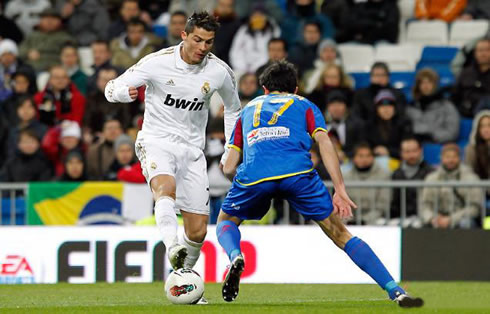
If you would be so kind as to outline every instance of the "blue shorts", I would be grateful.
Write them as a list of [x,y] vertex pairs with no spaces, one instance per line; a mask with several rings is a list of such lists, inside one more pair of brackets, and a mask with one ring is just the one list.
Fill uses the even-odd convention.
[[244,186],[238,183],[234,180],[233,184],[224,201],[221,208],[225,213],[239,218],[243,220],[259,220],[266,214],[270,207],[272,198],[279,197],[288,200],[291,207],[308,219],[319,221],[323,220],[329,216],[333,209],[331,198],[328,191],[315,170],[311,172],[282,179],[262,182],[251,186]]

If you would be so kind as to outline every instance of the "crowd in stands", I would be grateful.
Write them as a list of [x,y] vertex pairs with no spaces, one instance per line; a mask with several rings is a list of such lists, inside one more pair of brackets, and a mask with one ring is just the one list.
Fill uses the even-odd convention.
[[[314,102],[323,113],[330,128],[330,135],[336,146],[346,181],[385,180],[467,181],[488,180],[490,175],[490,31],[471,39],[457,49],[444,68],[424,64],[415,68],[412,82],[400,89],[393,81],[388,60],[374,60],[364,74],[367,82],[361,83],[356,73],[346,72],[350,65],[342,54],[342,45],[369,45],[373,47],[402,44],[408,25],[420,21],[441,20],[449,28],[452,23],[490,19],[490,0],[265,0],[244,1],[232,0],[165,0],[149,1],[127,0],[7,0],[0,7],[0,182],[109,180],[144,183],[140,164],[135,157],[133,141],[142,124],[144,109],[144,87],[139,88],[139,96],[133,103],[111,104],[104,97],[104,86],[149,53],[178,44],[188,17],[194,10],[206,10],[218,17],[222,26],[217,32],[213,53],[230,65],[236,75],[242,105],[262,93],[258,77],[271,62],[285,59],[297,65],[300,82],[299,93]],[[406,190],[406,226],[431,225],[438,228],[474,226],[481,209],[481,189],[459,188],[426,188],[419,197],[421,205],[417,204],[417,189]],[[400,190],[370,188],[350,191],[362,210],[353,220],[365,224],[389,224],[400,220]],[[210,111],[206,152],[210,182],[217,184],[210,190],[215,214],[226,191],[226,180],[217,167],[224,146],[223,107],[219,96],[213,96]],[[329,178],[314,148],[312,154],[316,169],[325,180]],[[429,163],[424,160],[424,151],[431,145],[439,145],[429,158],[441,161]],[[465,120],[471,131],[462,139],[460,127]],[[400,9],[408,1],[413,6],[408,15]],[[453,80],[448,83],[442,80],[447,76],[446,68]],[[386,220],[385,209],[390,209],[390,221]],[[435,203],[440,211],[434,214]]]

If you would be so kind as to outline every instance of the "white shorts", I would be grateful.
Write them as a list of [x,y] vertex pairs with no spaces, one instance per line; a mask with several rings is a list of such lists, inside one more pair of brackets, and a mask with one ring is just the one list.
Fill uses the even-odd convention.
[[149,185],[152,178],[158,175],[170,175],[174,177],[176,181],[176,212],[184,211],[198,214],[209,215],[209,183],[207,173],[207,164],[203,151],[197,147],[189,145],[181,141],[177,138],[157,138],[149,136],[141,131],[138,134],[135,146],[136,154],[141,163],[142,171]]

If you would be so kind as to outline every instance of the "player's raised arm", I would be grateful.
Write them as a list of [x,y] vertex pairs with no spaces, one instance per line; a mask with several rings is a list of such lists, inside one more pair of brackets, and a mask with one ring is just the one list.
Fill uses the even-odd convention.
[[117,78],[108,82],[105,88],[105,97],[110,102],[117,102],[126,103],[134,101],[138,95],[137,88],[147,83],[150,78],[152,59],[153,55],[149,55],[139,61],[139,62],[128,69],[121,75]]
[[[225,67],[227,70],[221,87],[218,92],[223,100],[224,104],[224,122],[226,143],[228,143],[230,139],[233,129],[236,123],[241,111],[241,107],[240,100],[238,95],[237,86],[234,74],[230,68],[225,65]],[[228,155],[229,150],[226,144],[225,147],[225,152],[221,159],[221,164],[225,165],[225,161]]]

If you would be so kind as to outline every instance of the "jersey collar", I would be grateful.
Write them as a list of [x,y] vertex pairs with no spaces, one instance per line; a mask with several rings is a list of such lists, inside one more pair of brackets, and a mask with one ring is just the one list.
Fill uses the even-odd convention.
[[184,42],[180,42],[176,47],[175,45],[175,51],[174,55],[175,57],[175,63],[176,67],[185,71],[192,72],[201,70],[206,64],[207,63],[207,59],[208,57],[206,56],[201,63],[193,65],[186,63],[182,58],[180,52],[181,47],[183,43]]

